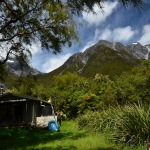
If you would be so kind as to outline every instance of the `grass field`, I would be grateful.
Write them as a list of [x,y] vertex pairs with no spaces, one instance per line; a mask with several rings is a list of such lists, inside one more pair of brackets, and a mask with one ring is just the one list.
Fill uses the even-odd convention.
[[80,130],[79,131],[75,122],[63,122],[60,132],[51,132],[50,133],[48,129],[33,129],[31,130],[23,128],[1,128],[0,131],[0,149],[3,150],[33,150],[83,150],[130,150],[128,149],[137,150],[144,150],[141,148],[132,148],[126,147],[123,145],[116,145],[111,142],[107,139],[108,137],[109,136],[98,134],[90,134]]

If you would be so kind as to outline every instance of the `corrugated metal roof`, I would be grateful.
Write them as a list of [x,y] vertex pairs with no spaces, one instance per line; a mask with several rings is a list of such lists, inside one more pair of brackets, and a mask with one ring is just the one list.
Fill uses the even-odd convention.
[[5,101],[9,102],[22,101],[38,101],[43,103],[41,104],[44,104],[51,105],[51,104],[44,100],[39,100],[41,99],[34,98],[27,96],[19,95],[11,93],[6,93],[2,95],[0,95],[0,103],[7,102]]

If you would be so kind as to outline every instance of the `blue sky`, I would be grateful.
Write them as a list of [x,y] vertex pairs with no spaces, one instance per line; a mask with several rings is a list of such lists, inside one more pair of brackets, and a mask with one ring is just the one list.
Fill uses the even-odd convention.
[[92,13],[88,13],[88,14],[84,12],[80,17],[76,19],[78,24],[77,29],[78,35],[80,39],[80,43],[73,43],[73,45],[71,48],[65,47],[63,47],[62,53],[55,55],[51,53],[41,51],[40,44],[37,43],[33,44],[32,49],[32,66],[42,72],[47,73],[57,68],[63,64],[69,57],[75,53],[80,52],[82,52],[87,48],[98,42],[100,40],[107,40],[111,42],[120,42],[126,45],[127,44],[131,44],[134,42],[139,42],[143,45],[150,44],[150,0],[144,0],[145,2],[144,9],[140,10],[131,6],[129,6],[125,8],[119,3],[115,0],[113,1],[104,3],[103,8],[104,6],[103,12],[99,9],[97,5],[94,6],[94,10],[96,11],[97,15],[93,15]]

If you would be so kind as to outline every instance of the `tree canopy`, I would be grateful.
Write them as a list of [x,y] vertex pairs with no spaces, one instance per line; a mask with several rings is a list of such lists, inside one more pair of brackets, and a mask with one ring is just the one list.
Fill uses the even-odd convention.
[[[93,8],[94,4],[98,4],[101,10],[103,8],[102,5],[106,0],[77,0],[79,1],[73,0],[1,0],[0,3],[0,53],[0,65],[4,64],[9,58],[16,58],[23,64],[28,61],[28,59],[31,55],[31,51],[27,45],[31,45],[33,41],[34,43],[40,43],[42,50],[50,51],[56,53],[60,52],[62,50],[62,46],[65,45],[71,46],[73,40],[78,40],[76,30],[76,26],[72,15],[77,15],[84,11],[88,11],[86,12],[92,11],[94,12]],[[131,4],[137,7],[141,7],[143,0],[118,0],[125,6]]]

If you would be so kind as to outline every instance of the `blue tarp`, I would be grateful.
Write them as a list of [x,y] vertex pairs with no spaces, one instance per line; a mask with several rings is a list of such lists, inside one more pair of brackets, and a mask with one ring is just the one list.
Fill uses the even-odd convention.
[[57,122],[58,121],[52,120],[48,123],[48,128],[51,132],[55,132],[59,131],[60,128]]

